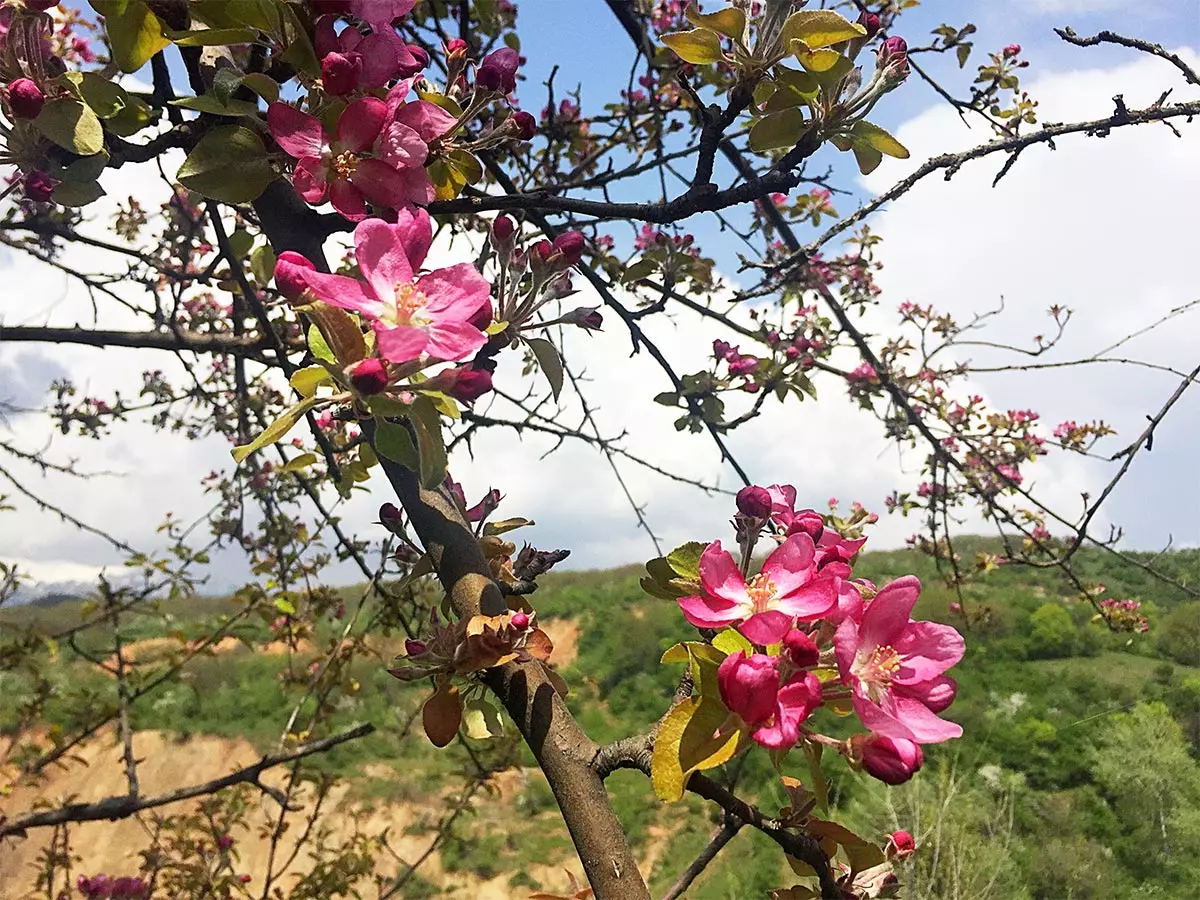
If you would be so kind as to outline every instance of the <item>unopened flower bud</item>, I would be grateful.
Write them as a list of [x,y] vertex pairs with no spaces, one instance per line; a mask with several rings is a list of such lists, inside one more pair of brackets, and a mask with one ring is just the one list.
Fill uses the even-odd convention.
[[564,321],[585,329],[597,331],[601,329],[603,322],[603,318],[597,307],[581,307],[575,309],[563,316]]
[[427,651],[427,647],[425,643],[419,640],[409,638],[405,640],[405,649],[406,655],[410,657],[424,655]]
[[770,516],[772,508],[771,494],[763,487],[751,485],[744,487],[738,491],[735,502],[740,513],[753,519],[765,519]]
[[555,238],[552,245],[554,250],[562,255],[562,266],[571,267],[577,265],[581,260],[586,244],[586,240],[583,234],[577,231],[568,231]]
[[465,403],[472,403],[479,398],[493,389],[492,373],[486,370],[463,368],[453,370],[456,374],[452,383],[446,391],[453,398]]
[[520,57],[517,51],[505,47],[488,54],[478,68],[476,75],[476,84],[486,90],[495,91],[505,95],[512,93],[516,87],[516,74],[520,61]]
[[321,77],[322,85],[327,93],[336,96],[343,96],[350,93],[358,86],[363,71],[363,61],[361,55],[355,52],[330,52],[321,61]]
[[380,506],[378,514],[380,523],[384,525],[388,530],[394,534],[399,534],[402,530],[402,515],[400,510],[392,503],[385,503]]
[[25,0],[25,6],[40,12],[45,12],[59,5],[60,0]]
[[445,54],[448,61],[454,61],[465,60],[469,53],[469,45],[465,40],[457,38],[449,41],[444,45]]
[[500,215],[493,221],[491,231],[492,243],[498,250],[510,248],[514,236],[516,232],[516,226],[514,220],[506,215]]
[[904,830],[894,832],[890,835],[885,853],[889,859],[903,860],[912,854],[916,849],[914,836],[909,832]]
[[498,489],[491,488],[479,503],[467,510],[467,518],[469,522],[475,523],[483,521],[499,506],[502,496]]
[[530,618],[525,612],[515,612],[511,618],[511,623],[514,628],[523,632],[529,626]]
[[359,393],[365,396],[373,396],[381,393],[387,388],[389,381],[389,374],[386,362],[376,357],[372,357],[358,362],[353,368],[350,374],[350,379],[353,386]]
[[31,200],[39,202],[49,201],[55,188],[59,184],[58,180],[51,177],[44,170],[34,169],[26,176],[24,188],[26,197]]
[[1015,43],[1006,46],[1003,50],[1003,55],[1008,58],[1015,58],[1021,53],[1022,49],[1021,45]]
[[410,44],[405,47],[412,61],[401,63],[397,73],[402,77],[410,77],[425,69],[430,64],[430,56],[425,49],[417,45]]
[[864,11],[860,15],[857,20],[857,24],[861,25],[866,31],[866,36],[868,39],[872,38],[879,32],[881,25],[879,16],[875,14]]
[[908,781],[923,765],[923,752],[918,744],[905,739],[886,737],[872,733],[855,741],[855,749],[860,757],[863,769],[873,777],[889,785],[897,785]]
[[798,668],[805,669],[814,667],[818,664],[820,656],[819,648],[809,635],[798,629],[792,629],[783,639],[783,652],[792,663]]
[[878,50],[877,67],[883,77],[885,89],[889,90],[899,85],[908,77],[910,69],[907,57],[907,45],[905,40],[897,35],[886,39]]
[[[565,271],[550,279],[550,280],[543,289],[543,296],[548,299],[561,299],[575,293],[571,276],[569,272]],[[567,315],[573,315],[573,313]]]
[[291,250],[279,254],[275,266],[274,277],[277,288],[284,297],[290,301],[296,301],[309,288],[303,274],[306,271],[315,271],[316,267],[311,261],[299,253]]
[[40,114],[45,102],[45,95],[39,86],[32,80],[28,78],[18,78],[8,85],[6,92],[12,112],[15,118],[26,119],[34,119]]
[[518,140],[525,141],[532,140],[538,130],[536,121],[532,114],[526,111],[520,110],[513,113],[510,120],[512,123],[513,133]]

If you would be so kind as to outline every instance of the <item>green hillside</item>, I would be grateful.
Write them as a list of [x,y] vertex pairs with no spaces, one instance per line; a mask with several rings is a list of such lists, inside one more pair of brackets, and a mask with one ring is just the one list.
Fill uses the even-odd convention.
[[[910,784],[892,790],[850,772],[835,758],[825,763],[841,818],[864,834],[879,835],[901,827],[915,832],[921,849],[905,867],[911,898],[1193,898],[1200,876],[1200,600],[1098,550],[1078,557],[1085,580],[1104,582],[1110,597],[1140,599],[1152,622],[1148,635],[1113,634],[1090,622],[1093,612],[1055,571],[1000,567],[965,589],[968,610],[988,613],[967,634],[968,654],[956,671],[960,693],[947,715],[964,725],[964,739],[927,748],[926,767]],[[567,572],[548,577],[532,599],[543,621],[568,619],[578,631],[574,659],[562,672],[571,687],[570,706],[594,740],[604,742],[649,728],[667,708],[679,671],[658,661],[664,648],[695,635],[673,604],[651,599],[638,588],[638,566],[605,572]],[[471,764],[463,747],[435,750],[412,722],[427,687],[403,684],[386,673],[383,659],[357,659],[347,675],[359,688],[339,701],[334,723],[373,722],[378,731],[324,756],[322,766],[351,780],[353,794],[367,804],[418,800],[455,787]],[[278,673],[308,660],[241,649],[191,663],[188,677],[135,707],[135,728],[247,738],[262,749],[273,748],[301,688]],[[510,873],[512,885],[535,887],[522,872],[525,860],[569,862],[572,850],[544,779],[526,772],[516,799],[481,803],[459,818],[440,850],[443,867],[489,878]],[[720,824],[711,807],[689,796],[688,813],[656,802],[643,775],[618,771],[607,783],[635,846],[654,846],[650,891],[661,896]],[[775,845],[746,828],[686,896],[696,898],[754,897],[791,882]],[[43,713],[49,724],[73,728],[83,696],[93,704],[112,703],[113,683],[81,660],[79,652],[102,652],[100,635],[95,646],[62,647],[59,679]],[[931,561],[912,551],[865,553],[855,572],[878,582],[915,571],[926,586],[914,617],[962,624],[948,609],[958,597],[941,583]],[[151,616],[141,622],[136,638],[202,634],[226,614],[231,601],[211,599],[170,610],[170,626]],[[772,812],[786,801],[764,753],[726,767],[739,792]],[[70,603],[4,612],[0,625],[27,624],[52,631],[78,620],[79,606]],[[0,672],[0,732],[9,731],[30,687],[26,675]],[[1178,551],[1153,558],[1153,566],[1185,584],[1200,584],[1200,551]],[[511,756],[527,768],[533,761],[522,747],[503,743],[473,748],[481,760],[498,766]],[[822,711],[821,730],[848,735],[852,723]],[[437,886],[414,879],[400,897],[437,896]],[[264,624],[251,627],[248,640],[267,638]],[[408,829],[432,828],[433,822],[413,821]],[[959,549],[969,559],[978,544]]]

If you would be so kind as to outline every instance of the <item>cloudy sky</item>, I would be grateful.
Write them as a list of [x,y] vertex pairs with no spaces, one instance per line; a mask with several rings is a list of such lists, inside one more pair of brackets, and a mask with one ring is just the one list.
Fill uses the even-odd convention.
[[[965,167],[951,182],[929,178],[875,220],[885,266],[880,278],[886,308],[910,299],[965,317],[1006,304],[987,338],[1024,344],[1048,328],[1047,308],[1056,302],[1077,311],[1055,360],[1093,355],[1200,295],[1194,273],[1195,215],[1200,199],[1196,125],[1181,125],[1184,141],[1162,126],[1123,129],[1104,140],[1069,138],[1027,151],[996,190],[990,186],[1001,160],[989,158]],[[1159,41],[1198,63],[1200,13],[1194,3],[1091,0],[1020,0],[1011,4],[934,2],[906,20],[910,43],[943,20],[979,25],[978,49],[1020,42],[1032,64],[1024,79],[1044,122],[1107,116],[1117,93],[1134,109],[1149,105],[1168,87],[1177,101],[1200,96],[1164,61],[1113,48],[1078,49],[1061,44],[1050,28],[1068,23],[1083,35],[1105,27]],[[168,512],[184,520],[202,516],[211,503],[198,484],[205,473],[230,466],[227,446],[159,435],[140,423],[118,427],[105,442],[58,436],[43,415],[17,415],[0,424],[5,439],[55,460],[77,459],[81,469],[112,473],[84,481],[47,477],[5,457],[0,464],[50,501],[148,551],[161,545],[155,529]],[[598,567],[647,559],[654,551],[602,457],[586,447],[566,445],[547,457],[548,440],[485,434],[452,467],[472,498],[494,485],[507,494],[501,512],[538,521],[529,538],[541,546],[570,547],[575,567]],[[916,484],[916,463],[882,440],[877,422],[853,408],[839,385],[826,381],[820,404],[788,402],[730,436],[730,445],[757,482],[794,482],[806,504],[821,507],[830,495],[881,511],[885,495]],[[629,357],[629,338],[614,322],[600,335],[567,334],[565,357],[583,375],[602,435],[627,434],[624,446],[666,468],[726,488],[738,486],[706,437],[675,434],[672,415],[650,399],[670,385],[646,354]],[[1170,376],[1116,365],[979,376],[974,386],[1000,408],[1034,407],[1047,423],[1104,418],[1120,432],[1105,446],[1110,454],[1132,440],[1177,385]],[[1200,544],[1200,480],[1192,449],[1200,435],[1200,395],[1186,396],[1156,434],[1155,444],[1113,495],[1107,520],[1124,526],[1130,548]],[[568,0],[528,0],[522,5],[530,98],[554,62],[560,92],[581,81],[596,106],[624,83],[632,57],[600,4],[586,17]],[[137,393],[143,369],[173,366],[170,354],[0,344],[0,397],[18,406],[39,406],[49,381],[68,373],[88,394]],[[86,578],[122,556],[99,539],[69,527],[22,497],[9,497],[19,512],[0,514],[0,555],[42,579]],[[880,119],[913,151],[910,162],[889,160],[837,204],[842,214],[887,188],[928,157],[988,140],[984,129],[970,129],[916,80],[890,97]],[[61,275],[12,254],[1,257],[0,324],[93,325],[90,302]],[[730,499],[710,497],[625,462],[620,471],[663,544],[722,536]],[[1065,513],[1079,510],[1081,491],[1098,492],[1111,467],[1058,453],[1029,471],[1035,491]],[[1185,316],[1123,345],[1118,355],[1189,369],[1195,365],[1198,316]],[[700,369],[715,331],[692,317],[650,321],[646,329],[682,372]],[[372,482],[372,489],[341,510],[351,527],[367,535],[386,486]],[[730,273],[734,249],[699,216],[687,224]],[[914,530],[914,522],[884,516],[872,537],[876,546],[896,546]],[[134,170],[106,174],[109,196],[146,195],[149,190]],[[88,249],[72,249],[68,263],[87,272],[112,265]],[[235,558],[227,558],[213,574],[213,588],[225,588],[243,577]],[[585,38],[615,64],[599,66],[586,54],[561,52]],[[497,383],[521,391],[519,363],[508,359]],[[118,313],[104,313],[102,327],[133,326]],[[962,87],[964,77],[934,63],[937,74]],[[92,232],[103,233],[105,209],[100,205]],[[977,364],[998,361],[980,351]]]

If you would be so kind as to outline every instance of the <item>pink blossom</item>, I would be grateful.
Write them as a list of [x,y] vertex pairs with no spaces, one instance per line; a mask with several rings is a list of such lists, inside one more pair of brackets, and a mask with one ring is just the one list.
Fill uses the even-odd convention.
[[394,363],[408,363],[424,356],[438,360],[461,360],[481,348],[488,338],[470,321],[489,305],[490,285],[470,264],[462,263],[418,276],[414,273],[424,260],[433,238],[429,215],[423,210],[402,210],[395,225],[374,218],[359,223],[354,233],[356,259],[365,281],[301,269],[309,287],[323,302],[359,313],[373,323],[380,355]]
[[922,743],[936,743],[961,736],[961,726],[936,716],[952,702],[957,685],[943,673],[960,660],[966,647],[960,634],[952,627],[935,623],[910,621],[910,613],[920,594],[920,581],[914,576],[903,576],[881,589],[859,618],[851,616],[842,621],[833,640],[842,681],[851,686],[853,706],[864,725],[879,735]]
[[810,537],[800,534],[788,538],[768,556],[760,573],[746,582],[732,556],[716,540],[702,552],[699,566],[703,595],[680,598],[679,603],[685,617],[691,624],[704,628],[719,628],[736,624],[745,636],[756,643],[766,645],[781,641],[795,620],[807,621],[817,619],[828,613],[837,601],[837,586],[832,578],[817,578],[814,545]]
[[778,749],[792,747],[799,738],[799,727],[822,703],[821,683],[812,672],[796,672],[781,686],[778,657],[757,654],[747,657],[743,651],[737,651],[724,659],[717,671],[718,685],[723,702],[730,711],[739,716],[750,730],[752,738],[762,746]]
[[377,31],[386,29],[390,30],[393,23],[398,19],[409,14],[416,4],[416,0],[350,0],[349,7],[351,14],[365,22]]
[[897,785],[908,781],[923,765],[923,752],[918,744],[906,739],[885,737],[878,734],[872,734],[853,741],[854,748],[861,756],[861,760],[864,770],[873,777],[889,785]]
[[[429,203],[433,198],[432,185],[423,165],[428,154],[427,141],[405,122],[389,120],[390,108],[376,97],[363,97],[350,104],[338,119],[336,136],[330,136],[317,118],[283,102],[272,103],[268,110],[268,127],[279,146],[297,160],[293,174],[293,185],[306,202],[316,206],[328,199],[339,213],[352,221],[362,220],[368,215],[364,200],[379,206],[393,208],[408,202]],[[379,157],[368,155],[379,141]]]

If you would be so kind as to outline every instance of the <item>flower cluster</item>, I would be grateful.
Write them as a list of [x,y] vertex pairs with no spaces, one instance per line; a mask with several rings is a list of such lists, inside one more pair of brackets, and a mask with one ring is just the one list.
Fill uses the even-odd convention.
[[[762,746],[782,751],[801,741],[833,744],[856,765],[888,784],[906,781],[922,764],[921,746],[961,736],[961,727],[938,716],[953,702],[957,684],[944,673],[964,655],[964,641],[954,627],[910,618],[920,594],[920,583],[913,575],[899,578],[880,588],[852,576],[852,566],[865,541],[856,526],[873,518],[857,505],[850,520],[834,520],[812,509],[796,508],[796,488],[787,485],[750,486],[739,492],[733,524],[740,551],[740,562],[716,540],[704,547],[697,562],[696,591],[677,598],[688,622],[705,630],[734,629],[750,647],[727,654],[716,673],[722,703],[736,719],[735,724]],[[805,723],[822,704],[851,708],[868,731],[842,743],[822,736]],[[749,572],[754,547],[764,537],[775,545],[756,574]]]
[[93,876],[80,876],[75,885],[86,900],[146,900],[150,895],[150,885],[140,877],[127,876],[113,877],[102,874]]

